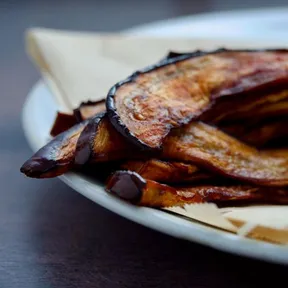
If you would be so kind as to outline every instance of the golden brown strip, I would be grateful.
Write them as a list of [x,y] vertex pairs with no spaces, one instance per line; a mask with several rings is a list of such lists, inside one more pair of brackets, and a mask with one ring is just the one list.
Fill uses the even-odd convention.
[[238,186],[206,186],[184,187],[178,187],[176,188],[150,180],[146,180],[136,173],[129,171],[116,171],[109,179],[106,187],[106,191],[134,204],[142,206],[157,207],[161,207],[182,206],[186,204],[190,204],[208,202],[220,203],[230,201],[234,202],[241,201],[250,201],[248,202],[257,201],[284,204],[288,204],[288,189],[278,188],[256,187],[240,185]]
[[288,185],[288,161],[287,152],[283,151],[277,155],[272,152],[260,152],[255,149],[240,142],[216,128],[200,122],[192,122],[184,127],[173,131],[165,140],[163,144],[163,157],[169,159],[173,159],[198,165],[225,176],[255,184],[271,186],[284,186]]
[[49,178],[58,176],[64,173],[78,165],[83,165],[87,163],[105,162],[131,158],[142,157],[138,150],[125,139],[121,134],[117,132],[108,119],[106,113],[101,113],[90,119],[80,123],[74,126],[68,130],[58,135],[37,152],[28,160],[24,164],[21,168],[21,172],[30,177],[37,178]]
[[125,81],[117,84],[110,90],[107,100],[108,113],[111,121],[117,130],[135,143],[147,148],[159,148],[164,138],[171,129],[185,124],[198,117],[213,104],[215,99],[229,96],[262,91],[273,86],[278,90],[280,85],[288,87],[288,51],[228,51],[224,50],[204,55],[200,53],[197,58],[190,55],[184,60],[176,57],[144,71],[137,72]]
[[56,177],[68,171],[73,167],[76,147],[77,142],[80,134],[84,128],[87,123],[83,122],[76,125],[64,132],[58,135],[43,147],[39,150],[29,159],[24,163],[20,170],[24,174],[29,177],[36,178],[47,178]]
[[123,159],[127,159],[133,157],[137,157],[138,149],[124,138],[119,132],[117,132],[109,120],[106,113],[102,113],[97,116],[90,119],[87,125],[80,135],[77,145],[75,159],[75,164],[80,165],[88,163],[102,162],[118,160]]
[[133,171],[137,173],[145,179],[166,183],[190,182],[194,182],[205,179],[210,179],[214,176],[212,174],[199,169],[198,167],[192,164],[188,164],[179,162],[169,162],[153,158],[148,160],[131,160],[126,162],[122,165],[122,169]]

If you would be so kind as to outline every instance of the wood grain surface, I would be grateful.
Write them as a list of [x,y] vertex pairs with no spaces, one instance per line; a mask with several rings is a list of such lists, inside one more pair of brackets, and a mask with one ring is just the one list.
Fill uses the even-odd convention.
[[224,5],[224,1],[194,1],[179,1],[165,0],[157,1],[152,5],[150,1],[50,1],[22,1],[1,1],[0,8],[0,85],[1,89],[0,122],[0,184],[0,288],[26,288],[75,287],[79,288],[98,287],[257,287],[264,283],[276,286],[281,282],[286,280],[287,267],[265,263],[219,252],[200,245],[178,240],[135,224],[112,213],[91,202],[65,185],[57,179],[45,180],[34,180],[26,178],[19,173],[19,167],[31,153],[23,134],[21,124],[21,109],[27,93],[40,76],[26,57],[23,44],[23,33],[25,28],[38,25],[53,28],[101,31],[114,31],[142,23],[186,14],[212,10]]

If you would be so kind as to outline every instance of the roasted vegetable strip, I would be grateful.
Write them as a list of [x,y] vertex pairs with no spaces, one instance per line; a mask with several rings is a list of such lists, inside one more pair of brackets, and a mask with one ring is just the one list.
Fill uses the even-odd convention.
[[21,168],[21,172],[30,177],[37,178],[47,178],[56,177],[66,172],[73,167],[74,163],[74,159],[77,141],[80,134],[84,128],[87,123],[85,121],[74,126],[68,130],[58,135],[43,147],[39,150],[29,159],[25,162]]
[[271,87],[288,87],[288,54],[287,50],[271,51],[237,51],[219,50],[213,53],[198,52],[194,54],[189,54],[167,59],[143,71],[138,71],[126,80],[115,85],[109,92],[106,103],[110,119],[115,128],[133,142],[147,148],[160,148],[164,138],[171,129],[185,124],[198,117],[213,104],[215,100],[224,96],[240,95],[245,93],[258,92]]
[[180,129],[174,130],[165,140],[163,144],[163,157],[169,159],[173,159],[198,165],[219,173],[225,176],[261,185],[274,186],[288,186],[288,161],[287,152],[283,151],[276,156],[273,152],[261,152],[240,142],[216,128],[200,122],[193,122]]
[[122,165],[122,169],[133,171],[137,173],[141,176],[146,179],[167,183],[189,182],[193,182],[205,179],[209,179],[213,177],[212,174],[199,169],[196,165],[189,164],[178,162],[168,162],[153,158],[148,160],[131,160],[126,162]]
[[109,161],[118,160],[137,156],[138,150],[129,142],[113,127],[108,118],[106,113],[102,113],[90,119],[87,125],[80,135],[77,145],[75,159],[75,164],[82,165],[87,163]]
[[81,105],[76,109],[74,109],[74,115],[78,122],[85,120],[97,115],[98,114],[106,111],[106,109],[105,100],[95,102],[91,101],[81,103]]
[[182,206],[188,204],[206,202],[217,202],[215,203],[230,201],[260,201],[287,204],[288,202],[288,190],[279,188],[256,187],[248,186],[206,186],[184,187],[178,187],[176,188],[155,182],[151,180],[146,180],[136,173],[129,171],[116,171],[109,179],[106,188],[107,192],[116,195],[121,198],[132,203],[143,206],[156,207]]
[[78,165],[82,165],[88,163],[104,162],[132,158],[141,157],[141,153],[132,145],[119,133],[115,129],[108,120],[106,113],[101,113],[90,119],[85,121],[74,126],[68,130],[58,135],[37,152],[28,160],[24,164],[20,170],[29,177],[38,178],[47,178],[59,176]]

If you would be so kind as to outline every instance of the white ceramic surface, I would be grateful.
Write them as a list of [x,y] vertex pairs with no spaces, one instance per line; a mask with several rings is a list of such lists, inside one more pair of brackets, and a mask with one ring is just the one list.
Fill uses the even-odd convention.
[[[75,173],[67,173],[59,178],[71,187],[96,203],[120,215],[133,221],[172,236],[181,238],[196,242],[224,251],[272,262],[288,264],[288,248],[283,246],[275,245],[241,237],[227,232],[203,225],[201,223],[189,221],[161,211],[147,208],[138,208],[113,197],[107,194],[104,190],[102,185],[85,177],[80,176]],[[33,88],[29,94],[23,108],[23,128],[27,139],[33,151],[37,150],[46,143],[49,137],[49,131],[53,122],[57,108],[49,91],[41,80]],[[181,36],[191,36],[187,29],[187,25],[192,27],[193,18],[187,16],[186,18],[157,23],[154,25],[150,24],[144,28],[130,29],[129,33],[159,36],[175,36],[177,32],[181,31]]]
[[283,7],[259,9],[233,11],[217,12],[201,14],[190,16],[181,17],[174,19],[156,22],[127,30],[130,33],[139,35],[160,36],[187,37],[188,36],[198,38],[219,38],[252,40],[263,40],[276,41],[279,43],[287,43],[288,33],[288,1],[287,6]]

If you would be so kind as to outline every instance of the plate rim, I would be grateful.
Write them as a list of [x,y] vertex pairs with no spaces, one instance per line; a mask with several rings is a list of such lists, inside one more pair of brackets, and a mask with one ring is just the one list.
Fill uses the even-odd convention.
[[[234,18],[239,20],[245,15],[249,17],[262,16],[267,16],[267,14],[273,15],[274,13],[278,13],[283,14],[288,13],[288,5],[284,6],[268,7],[245,9],[229,10],[225,10],[206,12],[189,15],[168,18],[163,20],[154,21],[132,27],[123,32],[136,35],[143,34],[148,35],[152,32],[153,36],[161,36],[153,33],[158,29],[164,27],[167,31],[169,27],[178,26],[182,26],[182,27],[188,23],[191,24],[195,23],[196,24],[205,21],[218,18],[223,19],[229,17]],[[252,38],[255,39],[255,34],[237,36],[237,39],[244,39],[251,40],[250,37],[254,37]],[[259,34],[257,37],[258,40],[263,40],[267,39],[265,36],[261,38]],[[202,36],[197,34],[197,38],[207,38],[207,34]],[[223,38],[230,37],[230,36],[222,36]],[[280,41],[282,39],[277,39]],[[213,37],[213,35],[210,36]]]

